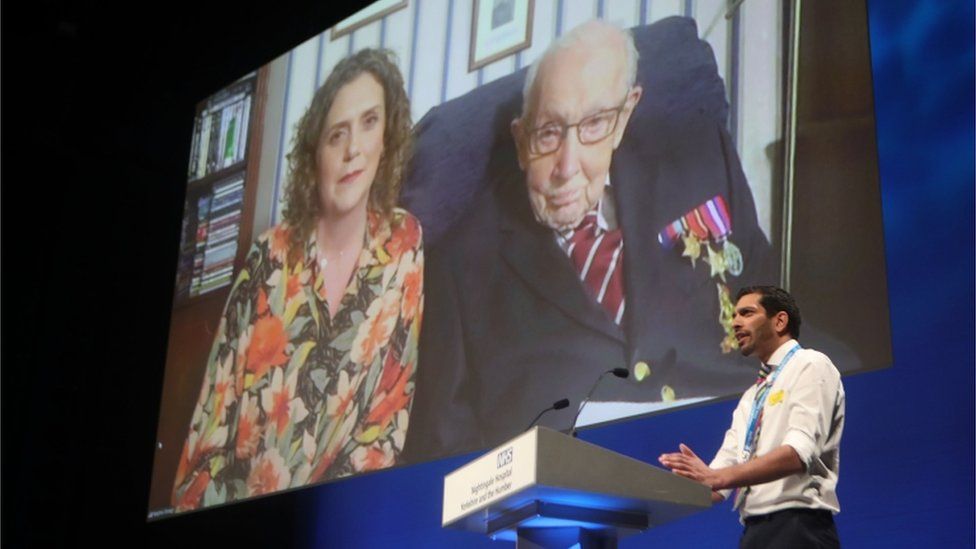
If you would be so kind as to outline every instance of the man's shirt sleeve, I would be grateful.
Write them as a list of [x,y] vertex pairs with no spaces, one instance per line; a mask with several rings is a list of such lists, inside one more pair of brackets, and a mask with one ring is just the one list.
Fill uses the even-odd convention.
[[[733,419],[731,427],[727,430],[721,447],[709,465],[713,469],[719,469],[738,464],[739,444],[742,435],[738,432],[744,428],[744,418],[739,405],[733,413]],[[726,500],[732,491],[731,489],[718,490]]]
[[817,352],[803,367],[803,371],[799,375],[788,399],[788,429],[785,434],[782,443],[791,447],[796,451],[805,469],[809,470],[814,461],[823,451],[824,444],[832,428],[833,412],[842,393],[839,374],[827,357]]

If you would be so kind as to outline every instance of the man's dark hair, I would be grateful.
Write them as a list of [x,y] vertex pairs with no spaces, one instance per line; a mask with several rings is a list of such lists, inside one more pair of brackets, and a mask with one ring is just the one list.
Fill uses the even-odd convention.
[[762,286],[758,285],[741,288],[736,295],[736,303],[745,295],[752,294],[760,294],[760,303],[766,312],[766,316],[770,318],[780,311],[786,312],[788,316],[787,330],[793,338],[798,338],[800,334],[800,328],[802,320],[799,309],[793,297],[786,291],[781,288],[773,286]]

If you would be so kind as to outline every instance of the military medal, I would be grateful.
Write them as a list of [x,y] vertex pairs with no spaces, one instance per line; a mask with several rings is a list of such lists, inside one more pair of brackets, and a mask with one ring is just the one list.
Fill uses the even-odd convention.
[[709,234],[709,230],[697,208],[696,208],[684,216],[683,219],[689,231],[702,241],[707,241]]
[[741,275],[743,268],[743,261],[741,253],[738,247],[729,240],[726,239],[723,244],[723,255],[730,274],[734,276],[738,276]]
[[687,234],[680,237],[684,244],[685,248],[682,254],[682,257],[687,257],[690,259],[693,269],[695,266],[695,261],[701,256],[701,242],[692,234]]
[[729,239],[732,231],[731,220],[725,200],[720,194],[696,208],[696,213],[700,214],[716,243],[721,245],[722,263],[723,267],[721,278],[725,282],[724,272],[728,272],[733,276],[739,276],[743,268],[743,262],[741,251]]
[[722,253],[714,251],[711,246],[706,246],[708,253],[708,258],[707,260],[710,266],[710,276],[714,277],[717,276],[721,279],[724,284],[725,280],[725,274],[726,268],[725,259]]
[[658,242],[666,249],[671,249],[677,239],[683,235],[685,231],[680,218],[667,225],[658,235]]
[[717,283],[718,298],[719,304],[719,322],[725,332],[725,336],[721,341],[720,346],[723,354],[727,354],[734,350],[739,348],[738,342],[735,337],[733,325],[734,306],[731,300],[729,288],[725,284]]
[[716,241],[721,241],[731,234],[731,222],[725,202],[721,195],[717,195],[696,208],[696,210],[701,216],[704,222]]
[[720,343],[720,349],[723,354],[728,354],[734,350],[738,349],[738,343],[734,335],[729,335],[727,334]]
[[715,278],[718,292],[719,313],[718,320],[724,332],[724,337],[719,343],[722,352],[727,354],[739,347],[732,326],[734,309],[727,285],[726,274],[737,277],[743,273],[744,261],[741,250],[730,239],[732,232],[732,222],[727,203],[722,195],[715,196],[689,211],[663,228],[658,235],[658,241],[664,249],[671,250],[680,238],[683,244],[682,257],[687,257],[694,269],[699,258],[709,264],[709,277]]

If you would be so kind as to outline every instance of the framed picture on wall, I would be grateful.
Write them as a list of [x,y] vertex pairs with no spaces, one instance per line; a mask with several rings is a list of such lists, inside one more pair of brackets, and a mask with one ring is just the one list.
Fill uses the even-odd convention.
[[534,0],[475,0],[474,4],[469,55],[469,73],[484,66],[529,47],[531,42]]
[[399,10],[405,8],[408,4],[408,0],[379,0],[335,25],[332,29],[330,39],[333,40],[349,34],[356,30]]

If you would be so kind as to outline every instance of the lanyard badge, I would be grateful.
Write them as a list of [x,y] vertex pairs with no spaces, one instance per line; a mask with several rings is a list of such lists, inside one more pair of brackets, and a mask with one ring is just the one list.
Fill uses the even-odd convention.
[[770,377],[763,381],[758,390],[754,401],[746,431],[741,458],[741,462],[747,462],[753,455],[757,445],[759,433],[761,429],[763,411],[769,392],[778,376],[783,371],[790,360],[793,356],[801,347],[798,343],[790,350],[781,362],[775,369]]

